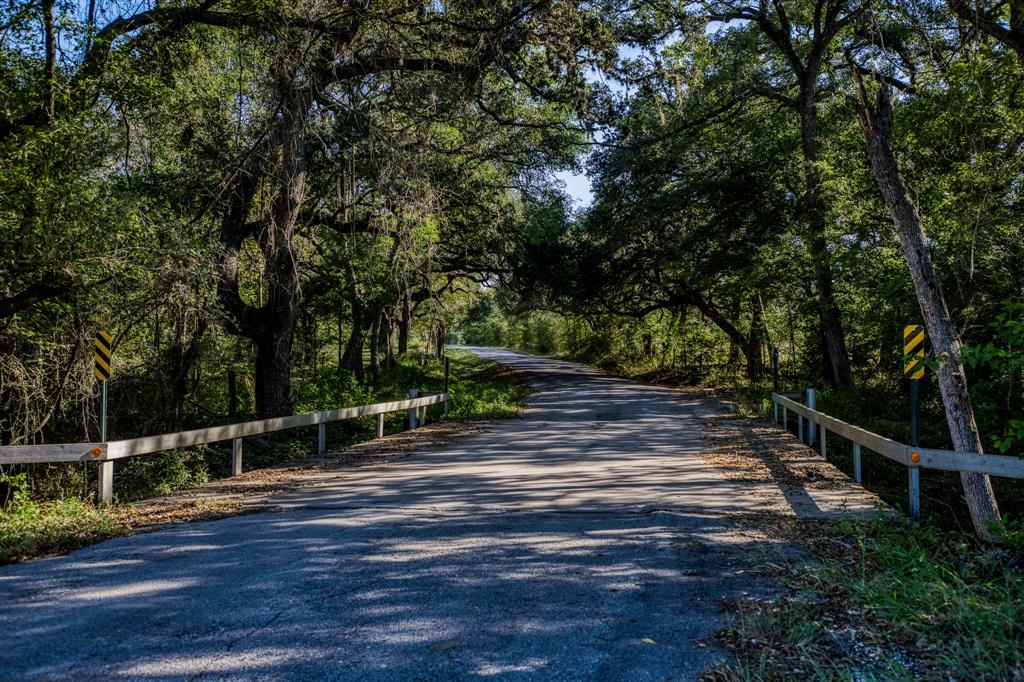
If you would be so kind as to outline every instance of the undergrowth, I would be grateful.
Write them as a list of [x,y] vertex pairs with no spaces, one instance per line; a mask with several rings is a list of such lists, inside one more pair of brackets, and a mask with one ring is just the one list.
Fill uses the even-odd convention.
[[900,520],[880,518],[870,523],[793,521],[774,534],[807,550],[802,558],[786,562],[766,554],[760,568],[790,588],[774,601],[737,603],[733,627],[720,635],[722,643],[735,652],[737,660],[710,671],[709,680],[765,680],[788,679],[854,680],[947,679],[1024,680],[1024,575],[1019,550],[980,544],[970,535],[932,527],[918,528]]
[[[7,508],[0,513],[0,565],[25,559],[67,552],[85,545],[126,534],[130,530],[110,508],[99,508],[75,498],[70,498],[40,502],[33,501],[23,490],[15,493]],[[17,480],[7,482],[16,485],[21,481]]]

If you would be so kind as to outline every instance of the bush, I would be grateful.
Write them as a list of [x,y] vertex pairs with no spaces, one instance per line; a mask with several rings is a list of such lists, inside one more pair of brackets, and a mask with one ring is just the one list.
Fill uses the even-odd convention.
[[79,547],[99,541],[127,534],[130,530],[111,509],[95,507],[90,503],[71,498],[39,503],[32,501],[23,489],[15,494],[15,500],[0,515],[0,565],[51,554],[67,552]]

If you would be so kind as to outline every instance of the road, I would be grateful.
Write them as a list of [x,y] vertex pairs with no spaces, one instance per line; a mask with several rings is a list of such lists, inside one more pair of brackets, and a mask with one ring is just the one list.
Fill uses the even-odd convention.
[[387,464],[339,472],[277,499],[274,511],[174,527],[106,542],[60,557],[1,568],[0,678],[8,680],[204,680],[208,679],[387,680],[473,678],[655,680],[694,679],[721,655],[712,634],[726,623],[725,601],[769,596],[773,587],[747,572],[752,540],[735,528],[734,513],[765,510],[767,502],[702,461],[702,416],[716,407],[676,392],[636,384],[572,364],[483,348],[478,351],[528,374],[533,392],[522,418],[501,422],[491,430]]

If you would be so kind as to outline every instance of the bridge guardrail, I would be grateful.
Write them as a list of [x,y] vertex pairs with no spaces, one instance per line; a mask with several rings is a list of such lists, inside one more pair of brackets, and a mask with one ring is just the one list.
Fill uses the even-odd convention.
[[920,519],[920,469],[928,468],[952,471],[966,471],[1011,478],[1024,478],[1024,459],[1011,456],[961,452],[910,446],[884,437],[810,408],[793,400],[790,394],[772,393],[774,423],[779,423],[779,412],[781,407],[783,427],[788,430],[790,410],[797,415],[797,437],[804,442],[804,420],[817,424],[821,429],[819,444],[821,456],[827,459],[827,435],[829,430],[853,442],[854,478],[858,483],[862,483],[861,466],[862,447],[906,466],[908,470],[909,507],[912,517]]
[[108,504],[113,499],[114,460],[191,446],[232,440],[232,475],[239,475],[242,470],[242,438],[304,426],[318,426],[318,455],[326,451],[326,424],[330,422],[377,415],[376,438],[383,437],[384,414],[408,410],[410,429],[416,429],[420,411],[425,412],[427,406],[444,403],[446,408],[451,396],[447,393],[428,394],[421,396],[413,389],[408,400],[394,401],[287,416],[129,439],[103,442],[8,446],[0,447],[0,464],[75,462],[96,462],[99,466],[99,501]]

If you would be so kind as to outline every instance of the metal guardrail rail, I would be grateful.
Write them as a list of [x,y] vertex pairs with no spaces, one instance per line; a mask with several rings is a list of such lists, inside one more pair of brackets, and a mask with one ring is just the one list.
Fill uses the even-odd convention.
[[827,435],[830,431],[853,442],[854,478],[858,483],[862,482],[861,467],[862,449],[867,449],[908,467],[909,506],[911,514],[915,519],[920,519],[920,469],[927,468],[951,471],[966,471],[1011,478],[1024,478],[1024,459],[1010,456],[960,452],[910,446],[884,437],[810,408],[793,400],[790,394],[772,393],[774,423],[779,423],[779,412],[781,407],[783,427],[788,430],[790,410],[797,415],[797,437],[804,442],[805,421],[819,425],[821,430],[818,442],[822,457],[827,459]]
[[416,429],[422,409],[424,416],[427,406],[444,403],[446,407],[451,398],[448,393],[430,394],[421,396],[413,389],[408,400],[386,402],[205,428],[108,442],[11,446],[0,447],[0,464],[74,462],[96,462],[99,467],[99,499],[101,503],[110,503],[113,497],[114,461],[123,458],[149,454],[185,447],[232,440],[232,476],[242,473],[242,438],[289,429],[317,425],[318,429],[318,455],[326,451],[326,424],[330,422],[377,415],[376,438],[383,437],[385,414],[408,410],[410,429]]

